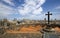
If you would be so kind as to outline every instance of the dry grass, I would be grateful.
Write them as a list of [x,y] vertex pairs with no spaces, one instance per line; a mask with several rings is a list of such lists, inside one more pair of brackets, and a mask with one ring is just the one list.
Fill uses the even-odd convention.
[[39,31],[43,28],[39,25],[35,26],[36,27],[31,26],[27,27],[23,26],[21,29],[17,30],[7,30],[8,33],[28,33],[26,32],[30,33],[34,33],[41,32]]
[[[39,33],[42,29],[43,27],[39,25],[35,26],[30,25],[29,27],[24,26],[18,30],[7,30],[7,33]],[[56,28],[52,28],[57,32],[60,32],[60,28],[58,27],[54,27]]]
[[60,28],[58,27],[56,27],[54,28],[56,32],[60,32]]

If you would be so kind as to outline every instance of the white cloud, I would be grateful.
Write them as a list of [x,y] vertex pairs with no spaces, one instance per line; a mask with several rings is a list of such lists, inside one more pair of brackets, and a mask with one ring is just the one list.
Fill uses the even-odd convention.
[[34,10],[33,13],[34,15],[38,14],[42,14],[41,13],[43,10],[41,7],[39,8]]
[[[33,19],[34,18],[34,19],[37,18],[37,19],[43,15],[40,16],[39,14],[41,14],[42,11],[44,10],[42,8],[41,6],[45,3],[45,0],[24,0],[25,2],[24,4],[22,4],[23,5],[18,7],[18,9],[16,10],[8,6],[5,5],[4,4],[0,3],[0,16],[7,16],[11,14],[18,13],[16,12],[18,10],[19,13],[20,13],[20,15],[24,16],[22,18],[30,18],[30,19],[32,18]],[[12,0],[2,0],[11,5],[14,5],[15,6],[14,3],[12,2]],[[38,14],[39,16],[37,16]],[[23,7],[22,7],[23,6]],[[25,16],[26,15],[26,16]]]
[[58,6],[54,9],[60,9],[60,6]]
[[11,1],[13,0],[2,0],[11,5],[13,5],[15,4]]
[[3,16],[3,17],[7,17],[12,14],[15,14],[16,13],[15,9],[12,8],[1,3],[0,4],[0,17]]
[[42,6],[45,1],[46,0],[25,0],[25,4],[21,4],[24,6],[22,7],[23,6],[18,7],[18,9],[19,13],[23,16],[30,14],[32,14],[36,15],[41,14],[41,13],[43,10],[41,6]]

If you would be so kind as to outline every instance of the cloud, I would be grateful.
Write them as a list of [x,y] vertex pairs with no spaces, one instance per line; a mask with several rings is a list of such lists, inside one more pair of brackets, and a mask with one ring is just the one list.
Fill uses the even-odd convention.
[[2,18],[9,17],[9,15],[14,14],[16,14],[16,9],[14,9],[1,3],[0,4],[0,17]]
[[13,4],[12,0],[2,0],[5,2],[9,4],[14,6],[14,2]]
[[24,17],[25,16],[22,17],[17,18],[19,19],[26,19],[37,20],[44,20],[45,16],[46,18],[45,14],[41,14],[39,15],[32,15]]
[[60,6],[58,6],[54,9],[60,9]]
[[[5,5],[2,3],[0,3],[0,16],[6,17],[4,16],[9,17],[9,15],[18,13],[19,11],[19,13],[22,17],[20,18],[36,18],[41,16],[43,16],[38,14],[41,14],[43,10],[42,6],[45,2],[45,0],[24,0],[25,3],[20,5],[20,6],[17,7],[17,9],[15,9],[6,5]],[[13,0],[2,0],[5,2],[11,5],[14,5],[15,6],[14,2],[11,1]]]
[[[18,7],[18,10],[19,12],[22,16],[28,15],[28,14],[38,15],[38,14],[41,14],[41,12],[43,11],[42,7],[41,7],[44,4],[45,0],[25,0],[25,3],[24,4],[22,4],[22,6]],[[23,6],[23,7],[22,7]]]

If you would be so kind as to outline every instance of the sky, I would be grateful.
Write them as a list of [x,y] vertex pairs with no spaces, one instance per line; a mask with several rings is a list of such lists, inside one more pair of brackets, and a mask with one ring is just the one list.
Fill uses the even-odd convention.
[[39,20],[43,20],[43,19],[48,17],[45,15],[49,10],[51,14],[52,13],[50,20],[51,18],[51,20],[54,19],[52,20],[56,19],[60,20],[60,0],[0,0],[0,19],[6,18],[9,19],[15,19],[13,18],[20,19],[28,19]]

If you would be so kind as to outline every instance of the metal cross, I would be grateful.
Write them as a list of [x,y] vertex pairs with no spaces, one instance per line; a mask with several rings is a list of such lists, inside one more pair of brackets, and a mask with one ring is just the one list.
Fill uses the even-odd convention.
[[48,24],[50,24],[50,15],[53,15],[51,14],[50,13],[49,11],[48,14],[45,15],[48,15]]

